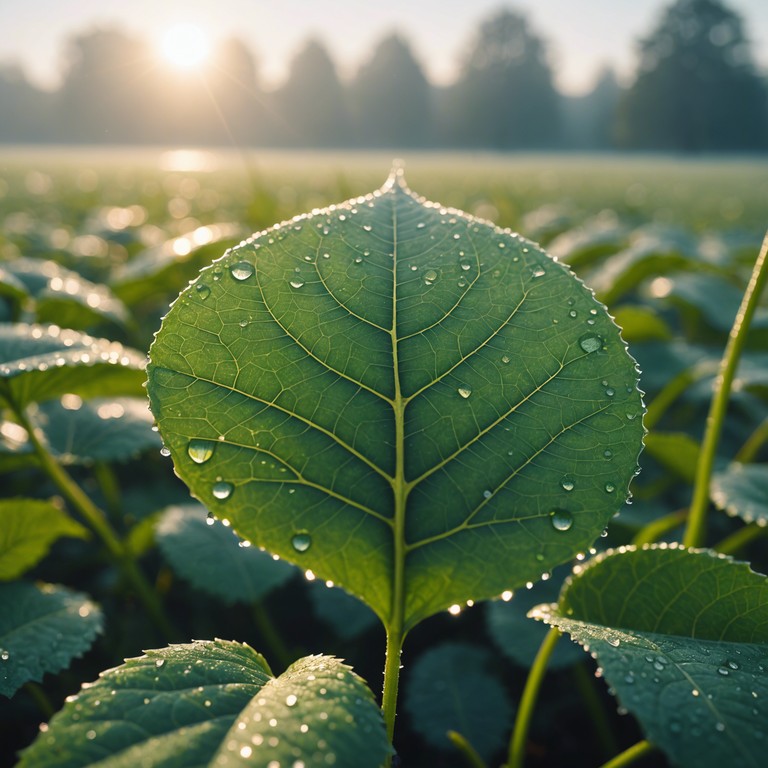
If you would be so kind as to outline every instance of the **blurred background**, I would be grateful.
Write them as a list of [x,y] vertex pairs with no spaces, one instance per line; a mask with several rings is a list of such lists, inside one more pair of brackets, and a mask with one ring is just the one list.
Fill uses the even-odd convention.
[[91,0],[63,3],[52,0],[0,1],[0,143],[301,148],[370,148],[508,150],[657,150],[667,152],[764,152],[768,145],[768,4],[763,0],[637,0],[631,3],[602,0],[579,4],[564,0],[518,0],[514,3],[443,1],[364,3],[341,0],[283,0],[279,3],[236,0],[171,2]]

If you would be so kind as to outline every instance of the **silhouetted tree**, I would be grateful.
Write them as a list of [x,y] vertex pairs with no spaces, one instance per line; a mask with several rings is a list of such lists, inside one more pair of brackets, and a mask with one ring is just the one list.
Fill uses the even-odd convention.
[[16,65],[0,66],[0,141],[7,142],[27,143],[56,140],[56,136],[52,128],[55,124],[53,109],[54,104],[52,94],[41,90],[30,84],[21,68]]
[[550,146],[557,140],[559,132],[558,95],[554,87],[543,41],[530,28],[526,18],[521,14],[504,10],[482,24],[462,68],[458,80],[447,95],[448,140],[452,143],[505,149]]
[[678,0],[666,9],[657,27],[640,45],[640,62],[636,80],[627,92],[620,111],[619,136],[622,144],[629,147],[690,151],[717,150],[752,150],[768,147],[768,112],[766,108],[766,87],[755,73],[740,17],[718,0]]
[[383,147],[400,146],[404,147],[423,146],[431,139],[432,101],[431,88],[419,63],[414,56],[408,43],[396,33],[384,38],[375,49],[370,60],[361,67],[350,89],[354,107],[355,121],[360,142],[366,146]]
[[309,40],[291,63],[288,80],[275,95],[275,102],[280,114],[280,123],[277,127],[279,133],[275,138],[278,143],[294,146],[329,147],[348,145],[351,137],[350,122],[345,93],[339,81],[334,64],[325,47],[318,40]]

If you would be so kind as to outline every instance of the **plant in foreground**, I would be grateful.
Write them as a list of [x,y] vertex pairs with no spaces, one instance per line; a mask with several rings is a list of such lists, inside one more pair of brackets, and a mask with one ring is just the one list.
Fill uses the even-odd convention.
[[[387,641],[381,709],[366,685],[344,664],[326,655],[302,658],[277,677],[259,654],[243,644],[218,640],[168,646],[108,671],[65,705],[22,757],[22,765],[146,764],[150,765],[377,766],[391,761],[401,652],[408,631],[435,613],[511,593],[587,551],[628,497],[644,433],[636,366],[604,306],[572,273],[530,242],[459,212],[421,200],[408,190],[399,171],[376,193],[287,221],[249,239],[206,268],[172,306],[150,351],[148,390],[154,416],[177,473],[206,507],[245,540],[348,590],[373,609],[385,628]],[[528,721],[546,664],[562,630],[596,656],[606,680],[649,737],[610,763],[627,764],[656,745],[681,764],[759,765],[768,658],[768,588],[765,577],[713,552],[667,545],[612,550],[574,568],[556,603],[537,606],[531,614],[553,625],[533,665],[519,708],[507,758],[510,768],[522,765]],[[472,765],[484,764],[463,733],[451,738]],[[701,511],[696,513],[686,545],[702,546]],[[764,275],[764,251],[754,274]]]

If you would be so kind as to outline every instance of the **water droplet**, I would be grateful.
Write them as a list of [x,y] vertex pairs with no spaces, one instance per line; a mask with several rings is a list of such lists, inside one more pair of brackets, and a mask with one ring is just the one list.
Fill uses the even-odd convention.
[[197,293],[201,300],[204,300],[208,298],[211,292],[209,287],[202,283],[196,284],[196,289]]
[[290,286],[295,289],[298,289],[304,286],[305,283],[303,279],[299,277],[296,277],[289,282]]
[[170,449],[165,446],[161,446],[160,452],[161,456],[166,457],[167,457],[171,455],[171,453]]
[[564,490],[569,492],[573,490],[575,486],[574,481],[570,477],[566,476],[561,480],[561,486]]
[[619,647],[620,643],[620,638],[610,637],[607,640],[608,644],[612,646],[613,647]]
[[215,498],[220,500],[224,500],[230,497],[233,490],[233,486],[231,483],[224,481],[217,481],[212,488],[212,493]]
[[156,667],[158,667],[158,668],[163,666],[165,662],[165,659],[157,659],[155,662]]
[[297,703],[298,699],[296,695],[292,694],[288,695],[285,702],[287,706],[291,707],[295,705]]
[[503,355],[501,359],[501,362],[504,364],[508,364],[510,361],[510,357],[507,355]]
[[579,345],[585,353],[590,353],[595,352],[601,349],[603,345],[602,339],[598,336],[594,334],[586,334],[579,339]]
[[252,265],[246,262],[238,262],[230,267],[230,272],[233,278],[239,281],[243,281],[254,275],[254,269]]
[[358,256],[354,258],[354,263],[356,264],[360,264],[363,262],[363,258],[360,256]]
[[461,385],[457,390],[459,394],[462,398],[466,399],[470,397],[472,393],[472,388],[466,385]]
[[307,551],[311,547],[312,539],[308,532],[304,531],[300,531],[293,536],[291,540],[291,544],[296,551],[302,553]]
[[716,722],[715,729],[719,732],[724,732],[726,727],[724,723],[720,722]]
[[737,662],[730,660],[727,662],[727,666],[729,667],[733,670],[738,670],[739,666]]
[[612,458],[613,454],[611,450],[607,449],[603,452],[603,454],[604,458],[608,460]]
[[187,450],[189,456],[194,463],[201,464],[206,462],[212,457],[215,445],[216,444],[208,440],[194,439],[189,442]]
[[615,490],[615,486],[614,484],[610,482],[606,482],[604,488],[607,493],[613,493]]
[[4,649],[0,652],[0,660],[5,661],[6,661],[10,658],[10,654],[8,650]]
[[573,521],[573,515],[568,511],[560,508],[556,508],[552,510],[549,513],[551,525],[557,530],[562,531],[567,531],[572,527]]
[[546,273],[545,269],[542,267],[536,267],[532,272],[532,276],[533,278],[537,278],[545,275]]
[[89,740],[94,740],[96,737],[96,731],[94,730],[88,730],[86,733],[86,738]]
[[606,396],[611,397],[613,397],[615,393],[614,389],[610,387],[607,387],[605,391]]
[[469,261],[465,260],[461,260],[463,261],[460,261],[460,266],[463,271],[468,271],[471,269],[471,265]]
[[724,676],[728,676],[729,675],[729,671],[727,668],[723,667],[719,667],[717,671],[720,675]]
[[491,491],[486,489],[486,490],[483,491],[483,497],[484,499],[488,499],[492,497],[492,495],[493,495]]
[[576,310],[572,309],[568,313],[571,318],[576,318],[578,313],[577,312]]
[[431,269],[424,272],[424,281],[426,285],[433,285],[438,278],[438,274],[435,270]]

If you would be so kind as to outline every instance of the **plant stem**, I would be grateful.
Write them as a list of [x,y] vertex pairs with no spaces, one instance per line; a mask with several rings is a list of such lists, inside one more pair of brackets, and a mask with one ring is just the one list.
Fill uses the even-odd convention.
[[717,448],[725,417],[732,384],[751,321],[758,304],[759,298],[768,276],[768,233],[766,235],[731,330],[715,384],[695,479],[694,492],[683,543],[687,548],[704,546],[706,534],[706,517],[709,504],[709,486]]
[[465,759],[466,764],[472,768],[487,768],[487,765],[465,737],[460,733],[450,730],[447,734],[448,738]]
[[50,719],[56,711],[45,692],[40,685],[34,682],[29,682],[24,685],[24,689],[34,701],[41,713],[46,719]]
[[112,559],[121,570],[126,579],[130,582],[152,621],[167,640],[177,636],[165,615],[157,595],[138,567],[129,550],[114,532],[102,510],[97,507],[74,480],[53,457],[38,436],[36,428],[29,419],[22,408],[14,407],[14,411],[20,425],[26,430],[37,457],[43,469],[65,498],[89,524],[91,528],[101,539]]
[[390,744],[393,740],[399,682],[400,662],[404,633],[392,631],[387,627],[386,644],[386,652],[382,701],[382,710]]
[[588,711],[590,721],[594,727],[601,750],[606,757],[616,753],[619,747],[613,732],[607,719],[605,709],[596,691],[595,686],[596,681],[593,675],[588,672],[582,662],[573,667],[573,677]]
[[648,543],[653,543],[657,541],[670,531],[678,527],[684,523],[688,514],[688,509],[681,509],[658,518],[641,529],[632,540],[632,544],[638,546]]
[[646,740],[638,742],[610,760],[602,765],[601,768],[623,768],[633,763],[656,749],[655,745]]
[[253,604],[253,614],[255,624],[269,650],[280,664],[280,668],[284,670],[296,659],[289,651],[278,632],[268,612],[261,601],[258,601]]
[[734,457],[734,461],[742,463],[749,463],[753,461],[759,449],[768,439],[768,418],[766,418],[752,433],[742,446]]
[[755,523],[751,523],[742,527],[722,540],[714,546],[714,549],[722,554],[731,555],[735,554],[754,540],[768,533],[768,527],[764,526],[760,526]]
[[529,727],[541,684],[545,675],[549,659],[561,634],[559,630],[554,627],[550,628],[541,645],[529,672],[519,705],[510,742],[508,758],[506,768],[522,768],[525,754],[525,749]]

